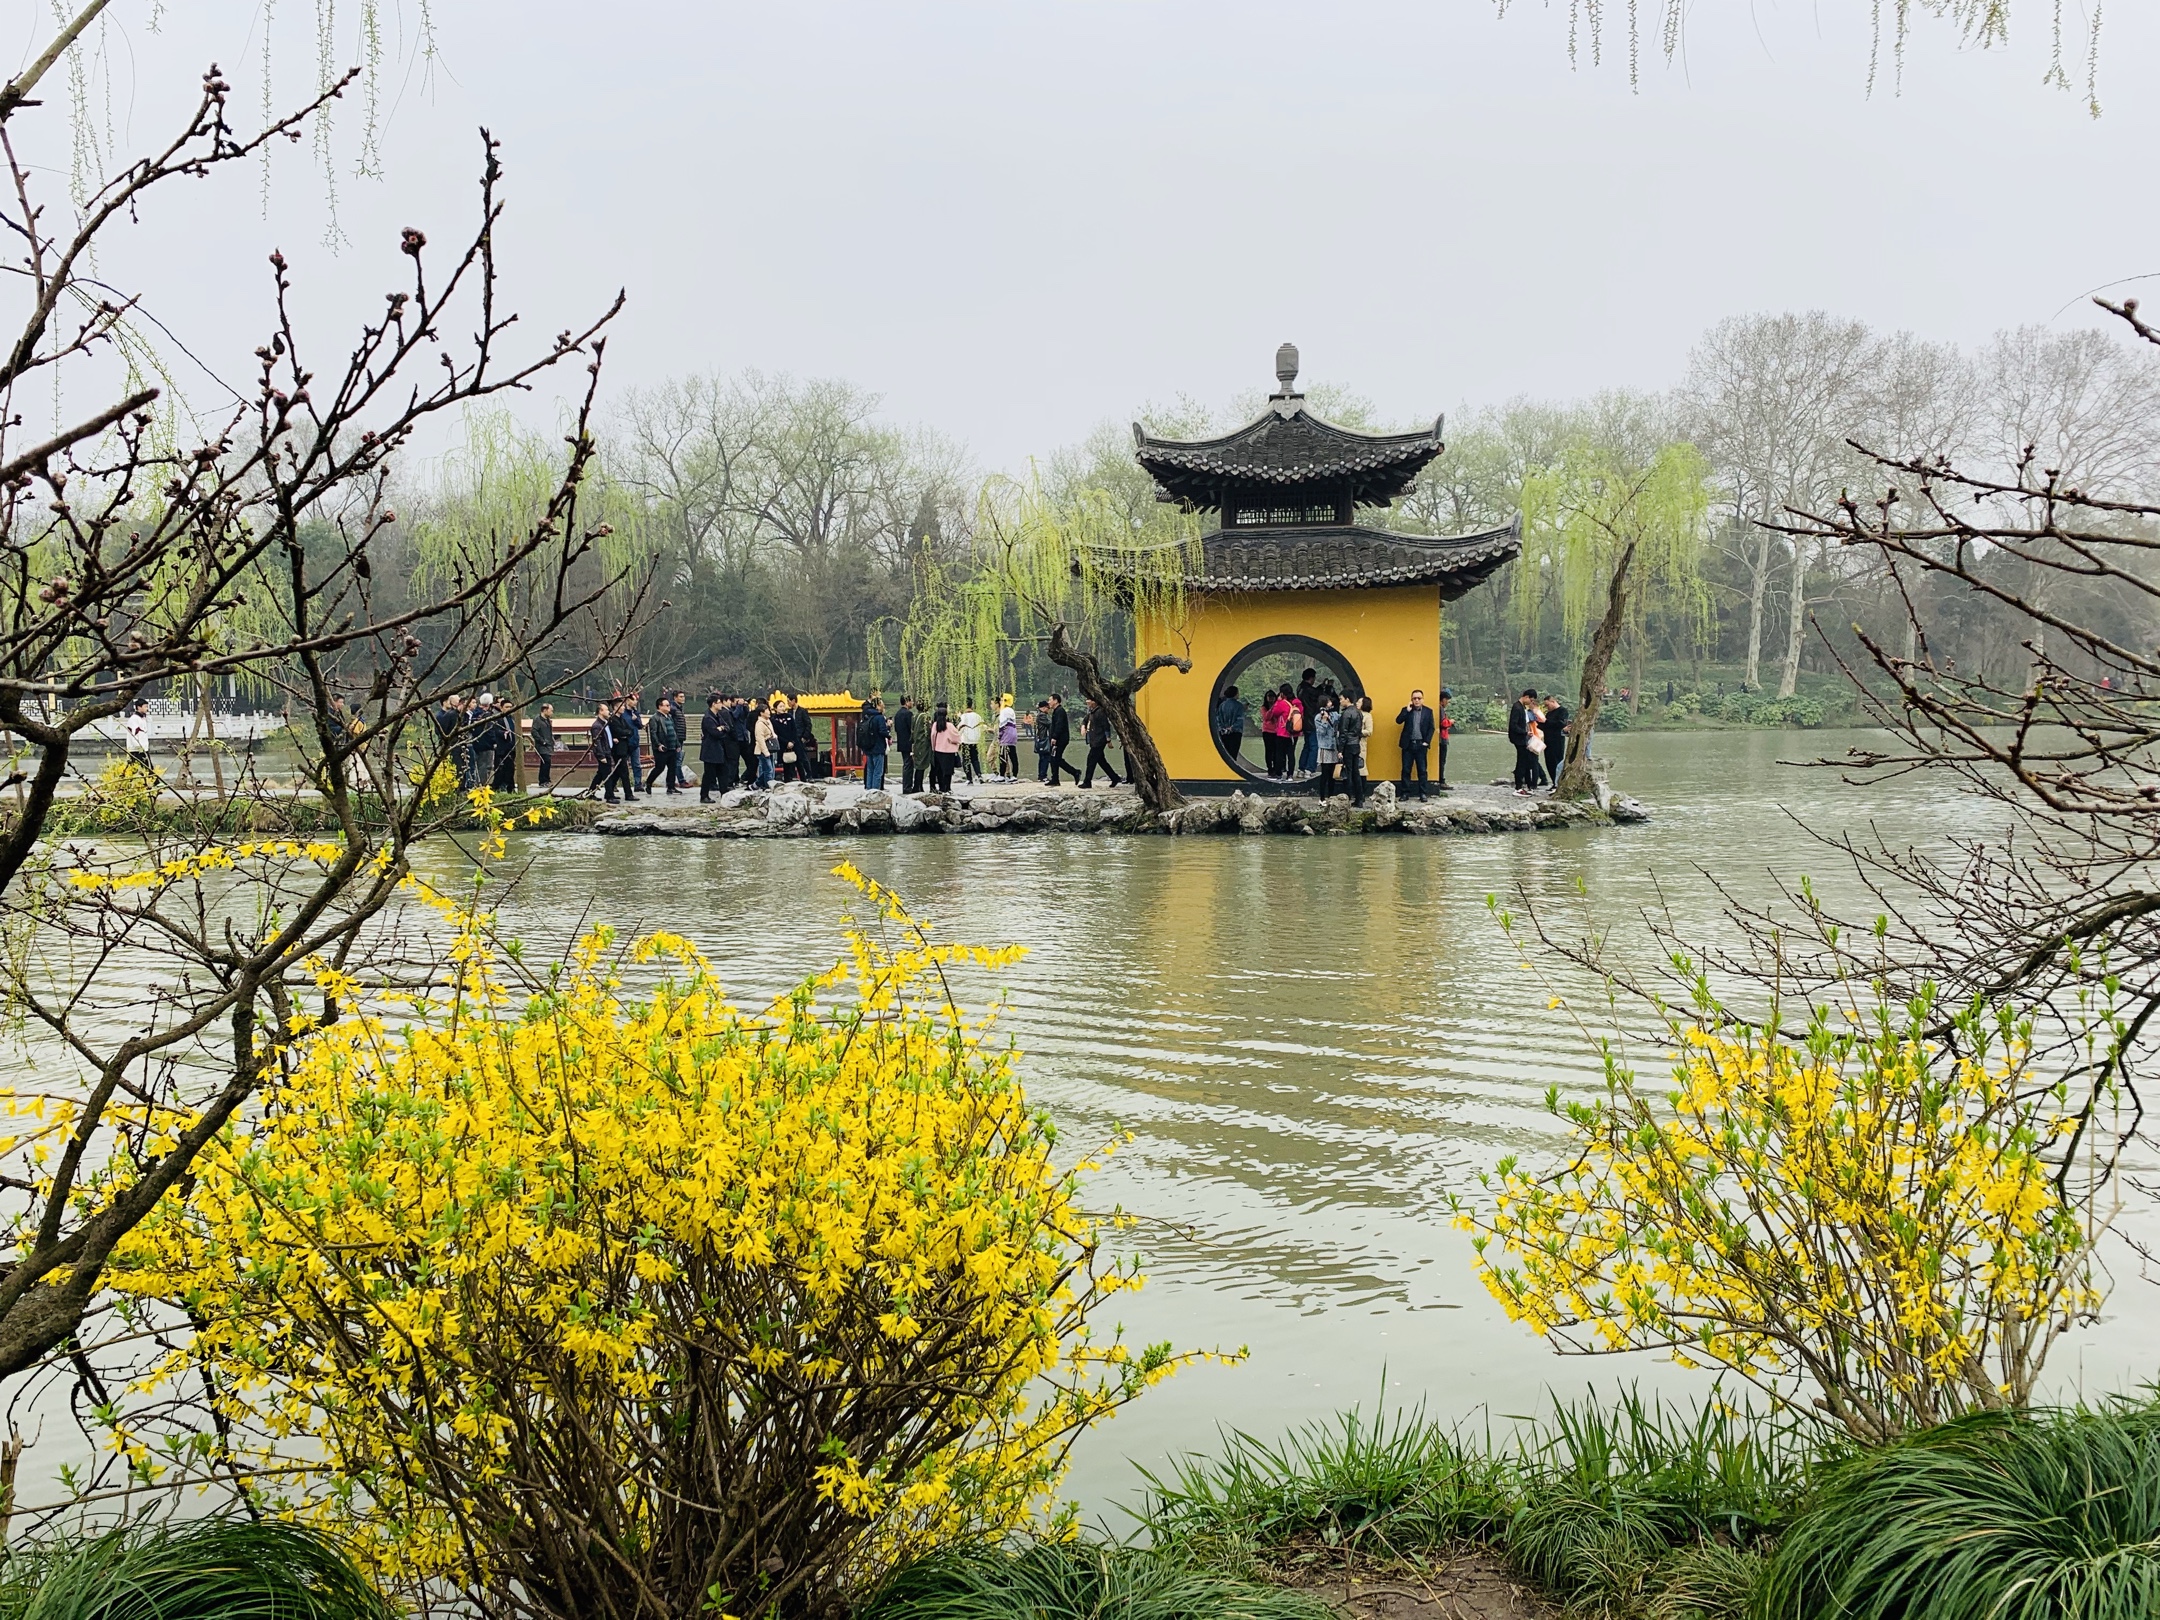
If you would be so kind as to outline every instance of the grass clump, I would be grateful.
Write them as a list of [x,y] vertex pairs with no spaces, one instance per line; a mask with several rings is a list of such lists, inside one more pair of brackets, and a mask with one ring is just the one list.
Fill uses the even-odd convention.
[[1689,1410],[1630,1396],[1611,1409],[1590,1401],[1557,1405],[1552,1416],[1523,1435],[1514,1462],[1515,1505],[1500,1540],[1511,1563],[1554,1596],[1589,1612],[1708,1620],[1743,1615],[1764,1546],[1789,1517],[1804,1487],[1814,1436],[1796,1420],[1768,1419],[1715,1399]]
[[930,1555],[897,1573],[860,1612],[861,1620],[1333,1620],[1328,1606],[1307,1594],[1251,1582],[1190,1563],[1167,1552],[1117,1544],[1074,1541],[1042,1541],[1016,1547],[958,1547]]
[[1262,1555],[1302,1541],[1387,1557],[1451,1542],[1488,1539],[1504,1525],[1513,1509],[1513,1483],[1506,1462],[1413,1411],[1370,1421],[1354,1410],[1327,1424],[1306,1425],[1272,1446],[1242,1432],[1229,1435],[1219,1456],[1183,1459],[1166,1479],[1142,1470],[1150,1489],[1139,1516],[1156,1545],[1221,1552],[1241,1544]]
[[1760,1620],[1807,1620],[1826,1614],[1845,1620],[2149,1620],[2160,1613],[2160,1406],[1969,1417],[1834,1464],[1774,1554],[1759,1593]]
[[0,1620],[391,1620],[392,1610],[339,1548],[312,1531],[287,1523],[209,1520],[178,1526],[122,1529],[88,1540],[12,1548],[0,1570]]
[[1309,1561],[1319,1551],[1392,1562],[1470,1543],[1494,1546],[1523,1575],[1580,1613],[1662,1620],[1740,1620],[1762,1569],[1765,1549],[1800,1501],[1820,1431],[1797,1418],[1767,1418],[1718,1400],[1684,1409],[1630,1395],[1614,1405],[1564,1403],[1503,1441],[1442,1427],[1417,1411],[1375,1420],[1354,1412],[1269,1444],[1242,1433],[1228,1436],[1219,1455],[1183,1460],[1166,1478],[1143,1472],[1150,1490],[1138,1514],[1154,1545],[1250,1572]]

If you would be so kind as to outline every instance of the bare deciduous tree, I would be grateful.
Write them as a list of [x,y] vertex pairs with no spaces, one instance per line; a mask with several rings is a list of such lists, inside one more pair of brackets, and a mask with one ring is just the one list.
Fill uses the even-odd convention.
[[[69,1343],[116,1247],[247,1103],[309,1023],[340,1016],[334,988],[303,1004],[322,970],[362,977],[382,963],[381,926],[409,880],[412,844],[462,807],[438,785],[453,735],[435,722],[441,700],[516,672],[620,582],[593,576],[597,534],[579,522],[579,492],[595,450],[589,422],[608,313],[515,359],[505,355],[515,317],[498,307],[493,240],[501,212],[497,147],[484,131],[478,224],[439,271],[419,229],[402,232],[399,281],[349,353],[320,366],[292,313],[286,260],[271,254],[273,310],[247,398],[194,443],[171,437],[114,354],[142,305],[94,279],[93,251],[170,182],[215,176],[304,127],[344,86],[247,137],[231,129],[228,83],[212,68],[193,113],[170,142],[123,168],[64,225],[39,198],[36,166],[16,152],[26,81],[0,97],[0,134],[13,194],[0,219],[19,249],[7,283],[18,305],[0,379],[0,723],[36,753],[0,831],[0,985],[40,1052],[30,1089],[9,1093],[21,1123],[1,1171],[10,1257],[0,1273],[0,1377],[18,1374]],[[306,789],[283,806],[318,829],[308,840],[246,837],[255,804],[172,803],[160,784],[140,780],[115,795],[139,808],[133,843],[54,846],[47,829],[90,730],[147,694],[233,674],[286,695]],[[574,361],[587,367],[560,477],[531,527],[478,537],[440,565],[427,598],[382,607],[375,579],[397,517],[388,500],[393,460],[421,427]],[[24,430],[34,400],[98,390],[110,401],[49,433]]]

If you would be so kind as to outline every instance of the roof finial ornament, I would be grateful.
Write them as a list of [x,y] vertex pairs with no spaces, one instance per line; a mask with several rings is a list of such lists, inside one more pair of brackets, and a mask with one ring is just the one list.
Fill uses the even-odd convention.
[[1299,353],[1294,343],[1284,342],[1278,349],[1276,356],[1276,374],[1282,393],[1287,395],[1293,392],[1293,386],[1299,370]]

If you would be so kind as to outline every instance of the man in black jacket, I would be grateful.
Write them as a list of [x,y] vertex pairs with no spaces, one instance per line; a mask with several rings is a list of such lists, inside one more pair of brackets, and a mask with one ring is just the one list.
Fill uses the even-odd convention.
[[1399,792],[1408,793],[1414,770],[1417,781],[1416,797],[1423,801],[1429,794],[1428,753],[1436,732],[1433,711],[1425,705],[1423,690],[1411,692],[1409,704],[1398,712],[1397,723],[1400,728],[1401,773],[1399,780]]
[[728,710],[733,743],[736,774],[723,774],[723,783],[730,787],[738,785],[747,787],[754,785],[757,772],[754,744],[755,718],[752,701],[748,695],[737,694]]
[[676,794],[675,775],[680,739],[676,714],[671,698],[664,696],[659,699],[648,727],[653,763],[644,783],[645,792],[650,797],[655,780],[663,782],[669,795]]
[[1048,784],[1054,787],[1060,785],[1060,771],[1078,781],[1079,774],[1065,757],[1065,752],[1071,741],[1071,721],[1069,712],[1063,704],[1062,694],[1054,692],[1049,699],[1050,707],[1049,715],[1051,750],[1048,762]]
[[728,791],[724,783],[732,753],[732,737],[721,694],[715,693],[710,696],[705,714],[701,718],[700,752],[699,757],[702,768],[700,803],[711,803],[716,793]]
[[902,793],[915,794],[921,791],[921,773],[914,760],[913,746],[915,730],[919,720],[914,708],[912,697],[903,695],[898,708],[891,718],[893,740],[902,761],[903,779]]
[[1106,751],[1114,730],[1108,710],[1089,698],[1083,720],[1083,735],[1088,747],[1080,786],[1091,789],[1097,765],[1106,773],[1110,788],[1121,786],[1121,779],[1108,763]]
[[1525,689],[1510,710],[1508,721],[1508,737],[1516,752],[1513,782],[1517,792],[1526,792],[1538,783],[1542,774],[1535,757],[1528,746],[1531,721],[1531,708],[1536,702],[1536,689]]
[[1566,763],[1568,730],[1573,715],[1557,694],[1547,699],[1544,714],[1541,721],[1546,748],[1543,758],[1546,772],[1553,787],[1557,788]]
[[593,761],[593,781],[587,793],[603,792],[607,802],[614,803],[614,750],[611,703],[604,700],[597,704],[589,732],[589,743]]
[[634,692],[614,707],[609,724],[611,769],[606,784],[606,796],[612,800],[616,786],[620,786],[626,801],[634,801],[639,777],[641,720],[636,709],[636,696]]
[[879,697],[873,696],[865,702],[856,726],[856,746],[863,759],[863,786],[870,791],[883,791],[891,729]]

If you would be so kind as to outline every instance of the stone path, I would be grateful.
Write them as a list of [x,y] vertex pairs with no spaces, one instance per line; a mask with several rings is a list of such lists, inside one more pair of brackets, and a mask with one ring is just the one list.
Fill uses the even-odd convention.
[[1436,835],[1536,831],[1645,821],[1649,813],[1633,799],[1600,788],[1601,804],[1519,796],[1504,786],[1462,786],[1424,801],[1398,802],[1394,783],[1377,784],[1362,808],[1353,809],[1345,796],[1323,802],[1308,796],[1232,794],[1222,798],[1198,798],[1162,815],[1148,810],[1129,788],[1088,790],[1026,783],[966,785],[946,794],[909,795],[867,791],[856,783],[787,784],[771,790],[735,790],[704,806],[693,791],[599,812],[591,830],[607,835],[745,838],[864,834],[1076,832],[1146,834],[1368,834]]

